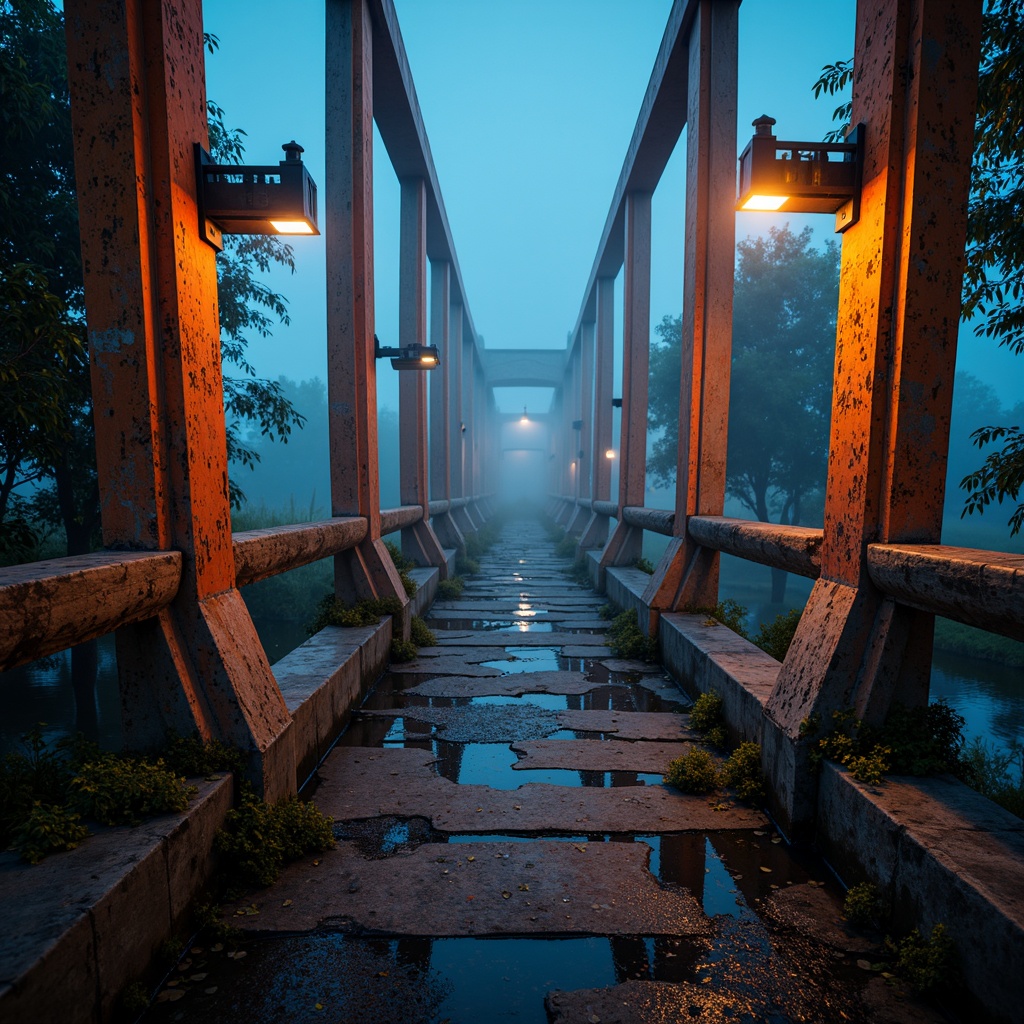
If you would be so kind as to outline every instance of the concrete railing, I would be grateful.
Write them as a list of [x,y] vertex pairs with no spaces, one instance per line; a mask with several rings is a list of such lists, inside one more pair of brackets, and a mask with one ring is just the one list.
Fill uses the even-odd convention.
[[[151,618],[175,599],[181,581],[182,555],[177,551],[141,552],[102,552],[0,568],[0,671],[4,671],[114,632],[120,627]],[[239,532],[232,536],[237,586],[242,587],[352,549],[367,536],[367,523],[364,517],[339,517],[327,520]],[[395,532],[422,520],[421,506],[403,506],[381,511],[382,533]],[[480,500],[474,497],[431,503],[431,512],[438,515]]]

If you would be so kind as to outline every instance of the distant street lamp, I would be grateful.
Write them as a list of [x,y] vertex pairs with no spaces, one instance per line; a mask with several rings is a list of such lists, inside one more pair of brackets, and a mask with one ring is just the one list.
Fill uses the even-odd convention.
[[250,165],[216,164],[199,143],[194,144],[200,234],[205,241],[218,251],[223,249],[222,234],[260,234],[317,235],[317,188],[300,157],[304,147],[293,141],[281,146],[287,157],[277,165]]
[[835,231],[843,232],[859,219],[863,153],[864,125],[858,125],[848,133],[846,143],[795,142],[778,140],[771,131],[776,119],[763,115],[752,122],[755,133],[740,157],[737,209],[751,211],[778,211],[805,213],[835,213]]
[[525,425],[529,425],[530,421],[527,414],[527,407],[524,405],[523,413],[520,419],[520,424]]
[[616,456],[615,449],[610,448],[605,451],[605,458],[608,460],[614,460]]

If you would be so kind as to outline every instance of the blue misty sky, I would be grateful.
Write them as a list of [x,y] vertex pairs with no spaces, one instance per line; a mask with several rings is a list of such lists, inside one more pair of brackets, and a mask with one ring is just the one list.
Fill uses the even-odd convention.
[[[561,347],[575,323],[597,245],[672,2],[665,0],[394,0],[450,222],[475,326],[488,347]],[[228,125],[247,131],[247,157],[256,163],[280,160],[280,144],[293,137],[300,141],[323,201],[324,32],[322,3],[280,4],[271,0],[206,0],[206,29],[220,37],[220,51],[207,59],[208,95],[225,109]],[[818,139],[831,126],[832,98],[815,101],[810,89],[824,64],[852,55],[855,0],[745,0],[741,6],[738,148],[746,144],[752,119],[764,112],[777,117],[779,137]],[[302,379],[326,373],[323,238],[295,241],[298,273],[275,275],[272,283],[290,299],[292,323],[252,346],[253,361],[261,374]],[[654,197],[651,322],[681,311],[684,149],[681,142]],[[397,334],[399,188],[378,135],[375,145],[376,324],[381,340],[392,344]],[[1009,405],[1024,391],[1024,364],[964,331],[961,345],[962,365],[991,382]],[[773,216],[737,214],[737,238],[765,232]],[[384,364],[378,392],[381,404],[397,407],[396,375]],[[788,218],[795,229],[810,222],[818,242],[831,235],[830,218]],[[503,395],[510,411],[532,396]]]

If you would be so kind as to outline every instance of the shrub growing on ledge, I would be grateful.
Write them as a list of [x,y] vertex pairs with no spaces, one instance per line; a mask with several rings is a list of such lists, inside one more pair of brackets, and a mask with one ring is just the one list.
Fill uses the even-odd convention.
[[444,600],[455,600],[462,596],[465,584],[463,577],[456,575],[440,581],[438,585],[438,597]]
[[411,623],[411,631],[410,638],[412,643],[417,647],[426,647],[437,646],[437,638],[435,634],[426,624],[423,618],[419,616],[413,616]]
[[390,661],[397,663],[402,663],[412,661],[417,657],[418,652],[416,643],[399,638],[392,639],[390,650]]
[[740,744],[733,752],[723,765],[720,774],[721,784],[734,789],[739,799],[749,802],[759,801],[765,795],[761,765],[761,749],[759,744],[747,741]]
[[307,627],[308,636],[314,635],[326,626],[357,627],[376,625],[384,615],[399,615],[403,609],[398,597],[389,597],[362,600],[354,605],[348,605],[338,599],[332,594],[326,594],[317,607],[317,613],[314,619]]
[[642,557],[637,559],[634,567],[642,572],[649,575],[653,575],[655,571],[655,566],[649,559]]
[[888,937],[885,944],[888,951],[895,956],[895,973],[917,992],[924,993],[951,986],[957,977],[953,946],[943,924],[935,924],[927,940],[916,930],[898,942]]
[[68,804],[73,811],[106,825],[137,824],[144,818],[164,813],[185,811],[189,798],[197,792],[196,787],[187,785],[184,779],[173,774],[160,758],[154,763],[108,754],[81,765],[70,782]]
[[849,887],[844,900],[843,911],[845,916],[853,925],[863,928],[875,926],[880,922],[883,914],[883,907],[879,891],[876,886],[868,882]]
[[641,632],[637,623],[636,614],[631,611],[624,611],[612,620],[605,643],[612,649],[616,656],[627,659],[638,659],[649,662],[655,661],[657,653],[656,639]]
[[13,847],[29,864],[37,864],[50,853],[73,850],[90,835],[88,828],[80,823],[80,816],[59,805],[41,803],[36,801],[27,816],[15,830]]
[[717,787],[719,780],[718,770],[710,753],[702,749],[695,749],[670,762],[664,776],[665,783],[686,793],[699,794],[707,794]]
[[701,732],[705,741],[716,747],[725,747],[727,739],[727,735],[724,723],[724,708],[721,696],[712,690],[699,695],[690,710],[690,722],[692,727]]
[[742,637],[747,638],[745,623],[747,615],[747,608],[730,598],[719,602],[714,606],[689,606],[683,610],[689,614],[704,614],[708,620],[706,624],[711,626],[721,623]]
[[239,807],[228,812],[224,829],[217,831],[216,848],[226,859],[226,870],[229,876],[248,886],[268,886],[276,880],[285,864],[307,854],[321,852],[334,846],[331,818],[322,814],[313,803],[291,798],[273,805],[262,802],[249,787],[244,787]]

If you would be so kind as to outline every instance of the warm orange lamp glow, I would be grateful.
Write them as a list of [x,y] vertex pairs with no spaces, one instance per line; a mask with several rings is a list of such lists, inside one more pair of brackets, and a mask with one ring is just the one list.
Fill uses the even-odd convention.
[[270,224],[275,228],[278,233],[285,234],[304,234],[311,235],[315,233],[314,229],[307,221],[301,220],[271,220]]
[[605,454],[605,458],[609,460],[615,459],[616,455],[615,450],[610,448],[606,450]]
[[789,196],[781,196],[753,194],[745,200],[739,209],[751,211],[778,211],[786,202]]

